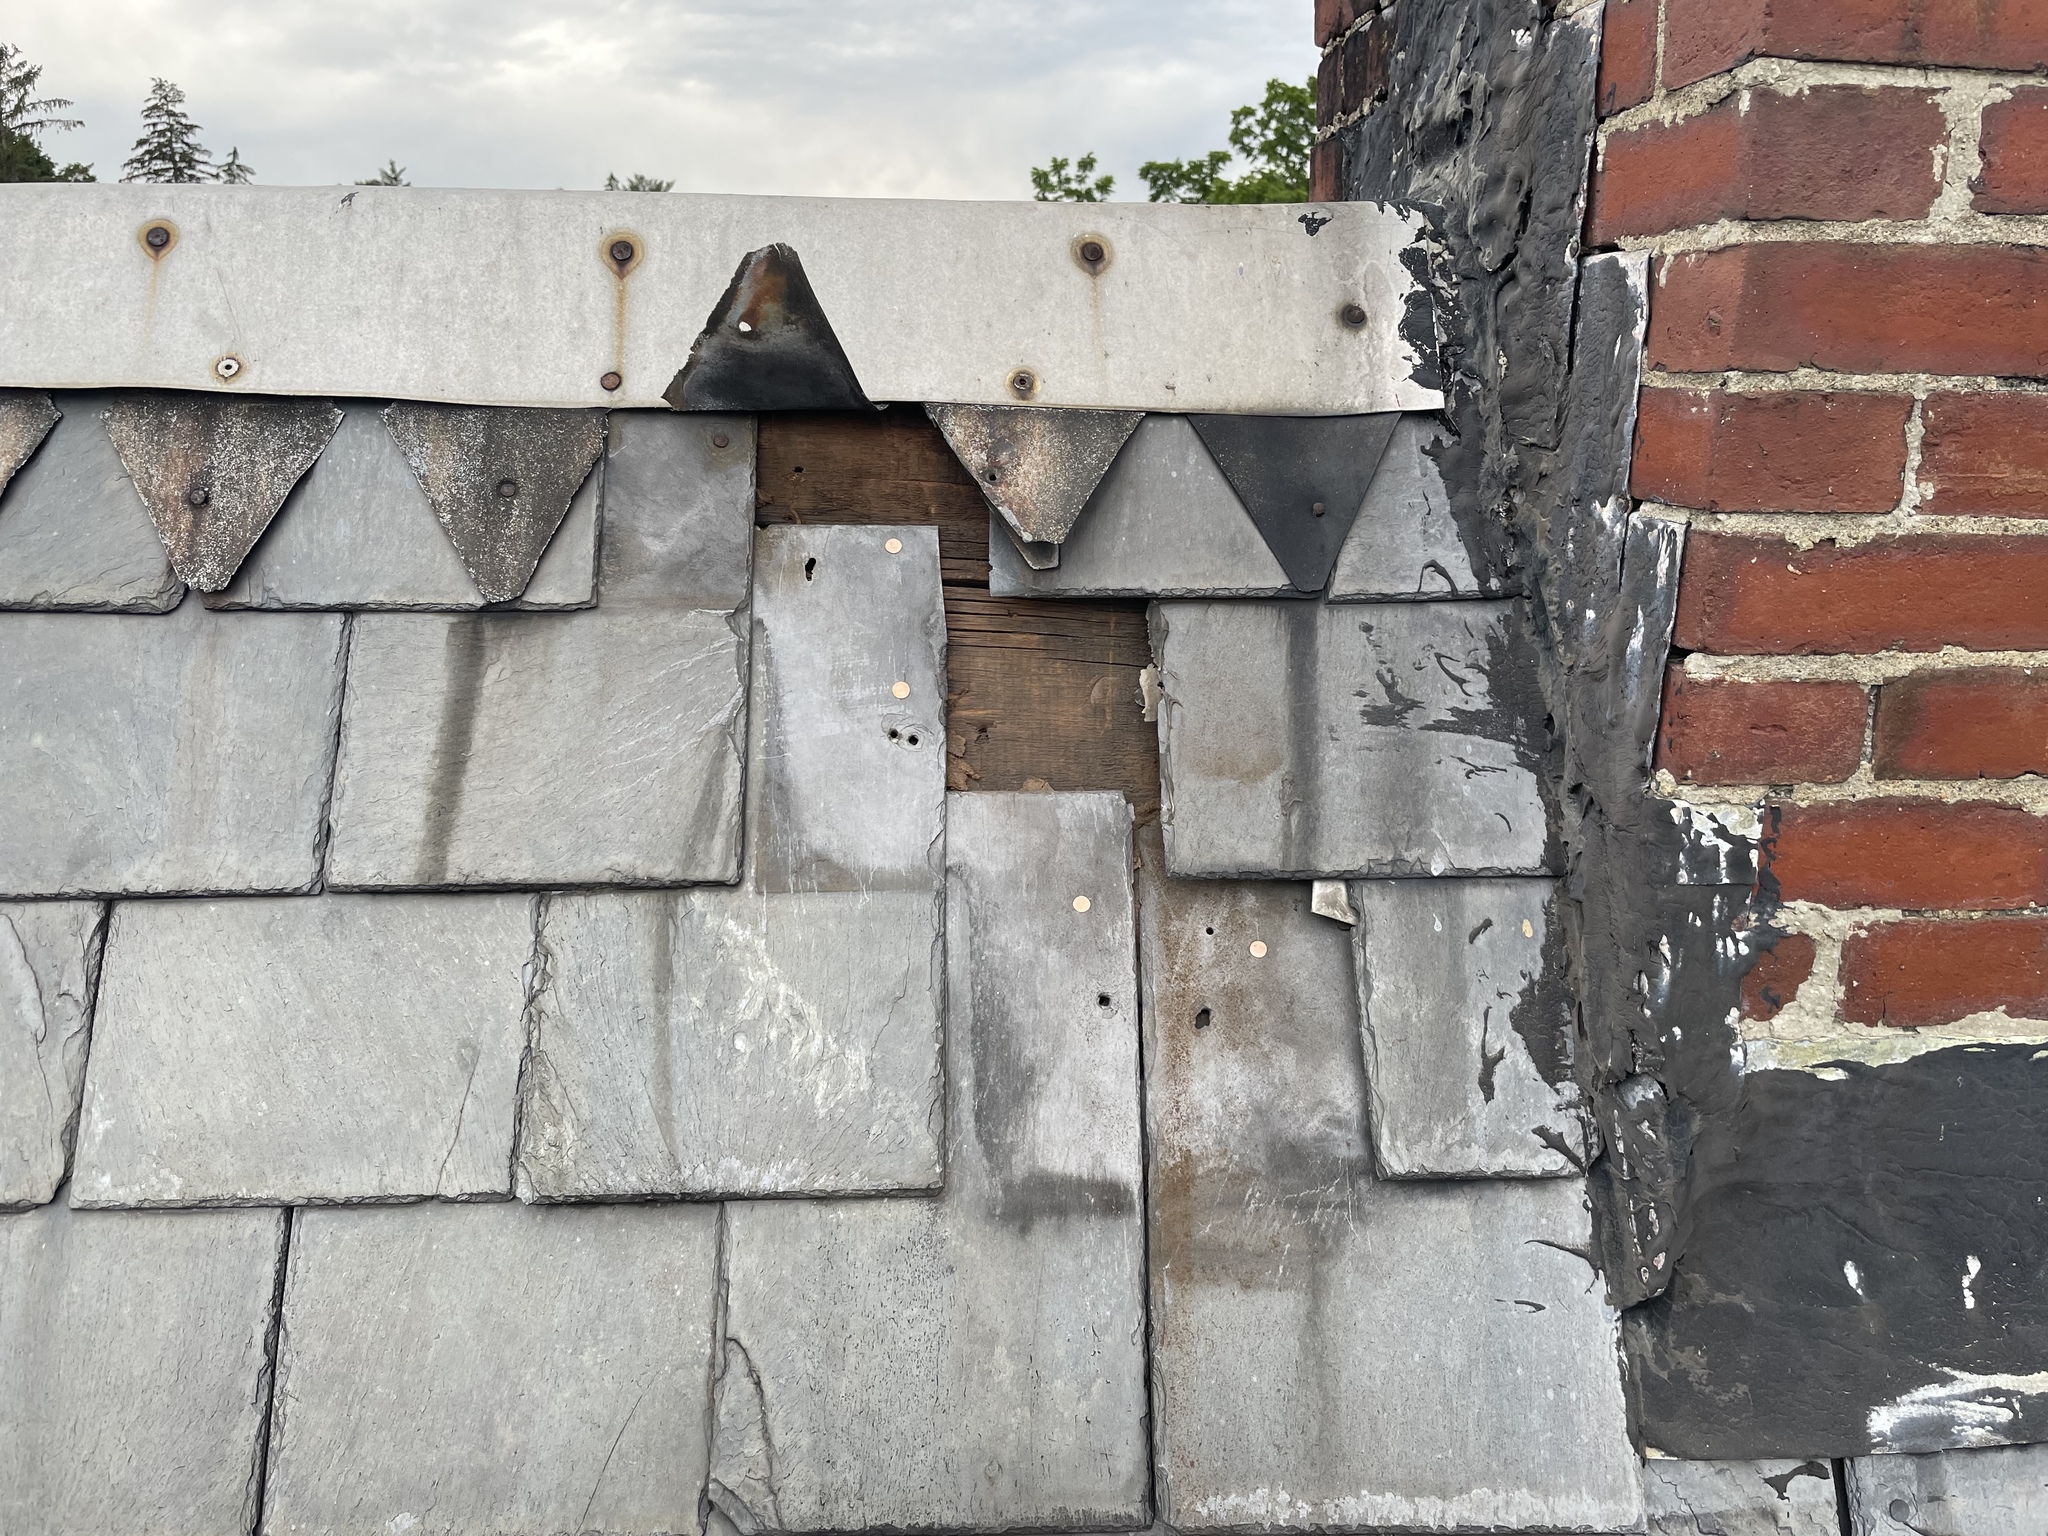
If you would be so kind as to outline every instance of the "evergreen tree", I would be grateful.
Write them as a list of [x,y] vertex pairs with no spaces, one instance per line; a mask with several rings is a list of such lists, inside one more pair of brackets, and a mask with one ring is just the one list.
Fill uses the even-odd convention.
[[603,190],[643,192],[666,192],[673,189],[674,183],[673,179],[661,179],[641,173],[633,173],[622,183],[615,173],[608,174]]
[[1030,172],[1035,201],[1099,202],[1108,200],[1114,185],[1114,176],[1107,174],[1091,179],[1098,163],[1092,150],[1071,164],[1065,157],[1053,157],[1047,167],[1033,167]]
[[154,79],[142,111],[143,131],[123,169],[123,181],[168,184],[202,183],[215,177],[210,154],[199,141],[199,127],[183,111],[185,95],[177,86],[160,77]]
[[387,165],[379,170],[370,178],[358,180],[354,185],[363,186],[410,186],[405,177],[406,168],[398,166],[394,156],[387,161]]
[[[1152,202],[1278,203],[1306,201],[1308,194],[1310,148],[1314,132],[1314,80],[1295,86],[1277,78],[1268,80],[1262,102],[1233,109],[1229,134],[1230,150],[1212,151],[1199,159],[1147,162],[1139,167]],[[1246,171],[1234,180],[1221,173],[1234,154],[1246,164]]]
[[255,169],[240,158],[238,147],[231,147],[229,154],[218,168],[215,179],[224,185],[245,185],[254,182]]
[[39,143],[42,133],[80,127],[82,121],[49,115],[71,105],[68,99],[34,96],[43,68],[29,64],[18,48],[0,42],[0,182],[92,181],[91,166],[74,162],[58,168]]

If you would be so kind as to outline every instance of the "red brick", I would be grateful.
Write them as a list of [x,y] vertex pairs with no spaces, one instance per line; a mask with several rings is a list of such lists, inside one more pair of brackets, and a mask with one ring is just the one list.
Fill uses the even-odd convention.
[[1955,922],[1921,920],[1881,925],[1847,939],[1844,949],[1841,1017],[1850,1022],[1913,1028],[1941,1025],[1977,1013],[2004,1008],[2010,1018],[2038,1018],[2048,1014],[2048,919],[1995,919]]
[[2028,70],[2048,69],[2048,9],[2038,0],[1667,0],[1664,84],[1671,89],[1733,67],[1753,57]]
[[1354,0],[1316,0],[1314,11],[1314,41],[1318,47],[1323,47],[1350,27],[1355,19]]
[[1764,847],[1765,868],[1783,900],[1806,900],[1838,908],[1889,907],[1911,910],[2014,910],[2048,903],[2048,822],[2016,807],[1983,803],[1947,804],[1919,801],[1883,800],[1834,804],[1784,804],[1774,808]]
[[1773,1018],[1792,1000],[1801,985],[1810,977],[1816,956],[1816,942],[1809,936],[1801,934],[1778,935],[1774,946],[1761,952],[1756,963],[1744,976],[1741,988],[1741,1010],[1743,1017],[1761,1021]]
[[1593,183],[1589,239],[1598,244],[1728,219],[1913,219],[1928,213],[1940,189],[1934,151],[1947,141],[1946,120],[1928,91],[1824,85],[1794,96],[1761,89],[1738,93],[1696,117],[1672,124],[1647,124],[1608,136]]
[[1342,198],[1341,183],[1342,152],[1339,139],[1334,136],[1316,143],[1311,150],[1310,169],[1310,200],[1321,202],[1336,201]]
[[1986,107],[1981,124],[1982,169],[1972,183],[1974,209],[1994,214],[2048,214],[2048,89],[2023,89],[2009,99]]
[[1684,782],[1700,784],[1832,783],[1850,778],[1861,762],[1869,700],[1861,685],[1844,682],[1747,682],[1689,679],[1681,666],[1667,669],[1657,741],[1656,764]]
[[1608,0],[1604,14],[1602,43],[1596,94],[1599,115],[1604,117],[1646,101],[1654,94],[1659,0]]
[[1348,116],[1382,99],[1388,90],[1391,30],[1383,21],[1376,20],[1350,32],[1335,53],[1340,65],[1339,113]]
[[1652,365],[1681,373],[1744,369],[1782,371],[1807,366],[1851,372],[1918,372],[2048,377],[2048,248],[1976,245],[1772,243],[1667,258],[1659,263],[1650,316],[1649,355]]
[[1342,50],[1332,49],[1322,56],[1316,73],[1316,122],[1319,127],[1328,127],[1341,117],[1342,74]]
[[2048,395],[2016,394],[1946,394],[1930,396],[1923,409],[1924,436],[1918,478],[1925,492],[1920,508],[1924,513],[2048,518]]
[[2027,774],[2048,774],[2048,678],[2029,669],[1986,668],[1922,672],[1881,686],[1874,734],[1874,771],[1879,778],[1963,779],[2011,779]]
[[1640,393],[1630,490],[1636,497],[1710,511],[1819,511],[1872,513],[1888,511],[1899,502],[1906,453],[1905,428],[1913,404],[1908,397],[1871,394],[1792,392],[1756,395],[1647,388]]
[[1931,536],[1880,539],[1849,549],[1823,543],[1804,550],[1778,538],[1696,532],[1687,540],[1674,637],[1680,648],[1723,654],[1866,654],[1892,649],[1926,652],[1951,644],[1975,650],[2048,649],[2048,538]]

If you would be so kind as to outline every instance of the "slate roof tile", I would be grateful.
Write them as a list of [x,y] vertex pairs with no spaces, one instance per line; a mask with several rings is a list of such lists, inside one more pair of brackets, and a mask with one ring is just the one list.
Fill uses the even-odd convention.
[[193,601],[160,619],[62,614],[0,614],[0,881],[0,895],[28,896],[306,890],[315,882],[341,696],[344,624],[340,615],[213,615]]
[[1247,878],[1544,872],[1553,857],[1538,771],[1546,747],[1533,648],[1523,635],[1516,603],[1502,602],[1315,605],[1296,602],[1174,602],[1154,603],[1151,623],[1162,696],[1159,714],[1166,857],[1176,875]]
[[74,1206],[173,1206],[508,1196],[517,1076],[525,1044],[526,969],[531,954],[533,897],[509,896],[322,897],[119,904],[108,937],[71,1197]]
[[112,394],[62,391],[52,397],[62,416],[38,450],[0,489],[0,609],[70,609],[160,613],[176,606],[186,590],[106,429],[104,414]]
[[49,1202],[67,1174],[85,1069],[94,987],[97,980],[106,909],[98,903],[0,903],[0,1210]]
[[1571,1071],[1572,994],[1557,926],[1555,883],[1543,879],[1355,881],[1350,894],[1360,920],[1354,929],[1374,1153],[1381,1177],[1432,1178],[1556,1176],[1583,1173],[1594,1147]]
[[1687,1461],[1658,1457],[1645,1460],[1643,1476],[1649,1536],[1840,1536],[1833,1463],[1826,1461]]
[[1591,1233],[1583,1186],[1562,1180],[1391,1183],[1374,1178],[1367,1144],[1365,1075],[1347,930],[1310,912],[1307,885],[1169,879],[1157,838],[1141,835],[1141,952],[1144,978],[1157,1472],[1161,1518],[1181,1529],[1632,1529],[1642,1520],[1642,1496],[1614,1365],[1617,1325],[1584,1256]]
[[716,1289],[718,1212],[706,1206],[543,1208],[499,1204],[299,1211],[294,1218],[261,1532],[268,1536],[388,1536],[413,1530],[438,1536],[555,1536],[563,1532],[669,1536],[696,1530],[707,1443],[706,1390]]
[[77,1212],[60,1203],[0,1218],[0,1451],[0,1527],[13,1536],[71,1536],[108,1532],[225,1536],[249,1531],[255,1519],[276,1290],[287,1213],[277,1210],[141,1213]]
[[2035,1536],[2048,1527],[2048,1443],[1962,1450],[1923,1455],[1879,1455],[1850,1459],[1846,1465],[1850,1512],[1856,1536]]
[[1519,581],[1497,552],[1463,537],[1437,455],[1448,432],[1439,417],[1409,413],[1397,424],[1332,574],[1327,596],[1331,602],[1371,601],[1507,595],[1519,590]]
[[747,1202],[728,1207],[727,1301],[711,1502],[737,1530],[1126,1528],[1148,1519],[1138,1070],[1128,807],[1110,793],[950,796],[946,1186],[936,1199]]

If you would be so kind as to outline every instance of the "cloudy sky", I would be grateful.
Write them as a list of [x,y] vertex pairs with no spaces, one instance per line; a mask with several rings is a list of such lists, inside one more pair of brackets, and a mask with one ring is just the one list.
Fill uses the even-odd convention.
[[155,74],[179,84],[216,157],[235,145],[265,184],[325,184],[365,177],[394,156],[416,185],[595,188],[609,171],[669,176],[684,191],[985,198],[1028,197],[1030,165],[1095,149],[1124,197],[1144,195],[1136,165],[1223,146],[1231,106],[1258,98],[1269,75],[1303,80],[1314,70],[1310,0],[835,0],[72,0],[13,6],[0,34],[44,67],[43,92],[72,98],[86,126],[45,140],[58,162],[81,158],[113,180],[138,131],[138,105]]

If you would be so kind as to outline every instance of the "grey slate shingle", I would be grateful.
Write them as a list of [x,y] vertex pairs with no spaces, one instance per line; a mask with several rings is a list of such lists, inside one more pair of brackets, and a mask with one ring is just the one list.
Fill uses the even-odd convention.
[[[1355,881],[1350,896],[1360,920],[1354,931],[1376,1168],[1383,1177],[1557,1177],[1582,1172],[1592,1150],[1569,1065],[1572,990],[1551,932],[1556,886],[1548,880],[1439,880]],[[1547,1081],[1538,1058],[1558,1083]]]
[[341,695],[344,620],[338,615],[212,615],[195,600],[163,618],[67,614],[0,614],[0,895],[29,896],[304,890],[314,883]]
[[105,909],[97,903],[0,903],[0,1210],[47,1203],[66,1176],[85,1071],[94,984],[97,978]]
[[532,952],[532,897],[510,896],[323,897],[119,905],[110,928],[71,1197],[77,1206],[289,1203],[509,1195],[517,1075],[525,1042],[523,971]]
[[1295,602],[1159,602],[1151,610],[1154,655],[1161,674],[1162,823],[1170,868],[1180,875],[1260,878],[1467,873],[1538,873],[1546,867],[1548,835],[1537,770],[1544,747],[1533,654],[1519,636],[1515,606],[1505,601],[1324,606]]
[[1374,1179],[1366,1139],[1364,1074],[1346,928],[1310,914],[1307,886],[1167,880],[1157,840],[1141,837],[1141,952],[1144,982],[1157,1466],[1161,1519],[1182,1529],[1246,1528],[1623,1530],[1641,1521],[1642,1497],[1615,1366],[1616,1324],[1580,1251],[1591,1237],[1583,1189],[1573,1181],[1392,1183]]
[[[208,603],[215,608],[474,609],[485,601],[442,528],[375,405],[358,402],[345,406],[343,421],[324,451],[226,588]],[[517,606],[536,609],[585,607],[593,600],[600,476],[592,475],[577,493]]]
[[0,1529],[12,1536],[160,1536],[244,1536],[255,1519],[259,1448],[267,1385],[266,1337],[272,1327],[285,1212],[274,1210],[159,1213],[79,1213],[59,1204],[0,1218],[0,1480]]
[[2048,1527],[2048,1443],[2024,1446],[1952,1451],[1927,1455],[1881,1455],[1851,1459],[1846,1470],[1854,1536],[2037,1536]]
[[944,838],[943,619],[935,537],[931,529],[788,527],[761,531],[756,566],[746,880],[736,889],[550,897],[542,924],[545,964],[522,1127],[522,1190],[541,1200],[929,1188],[940,1180],[939,1051]]
[[728,1297],[712,1471],[712,1501],[738,1530],[1125,1528],[1147,1521],[1140,1135],[1128,808],[1115,794],[950,796],[946,1190],[934,1199],[748,1202],[729,1207]]
[[1652,1457],[1645,1461],[1643,1479],[1648,1518],[1648,1536],[1840,1536],[1832,1463],[1826,1461],[1691,1461]]
[[695,1531],[706,1450],[706,1388],[716,1284],[717,1211],[677,1205],[544,1210],[512,1204],[300,1211],[292,1236],[262,1532],[267,1536],[561,1536],[674,1536]]
[[1476,568],[1473,556],[1461,539],[1440,467],[1427,449],[1447,432],[1439,417],[1409,413],[1397,425],[1333,571],[1327,595],[1332,602],[1495,596],[1507,590],[1508,571]]
[[35,455],[0,489],[0,609],[77,609],[159,613],[175,607],[186,590],[106,429],[103,414],[111,396],[100,392],[58,393],[53,399],[63,415]]
[[662,411],[612,411],[607,423],[600,579],[601,604],[614,612],[628,605],[733,610],[747,604],[753,551],[756,431],[754,417]]

